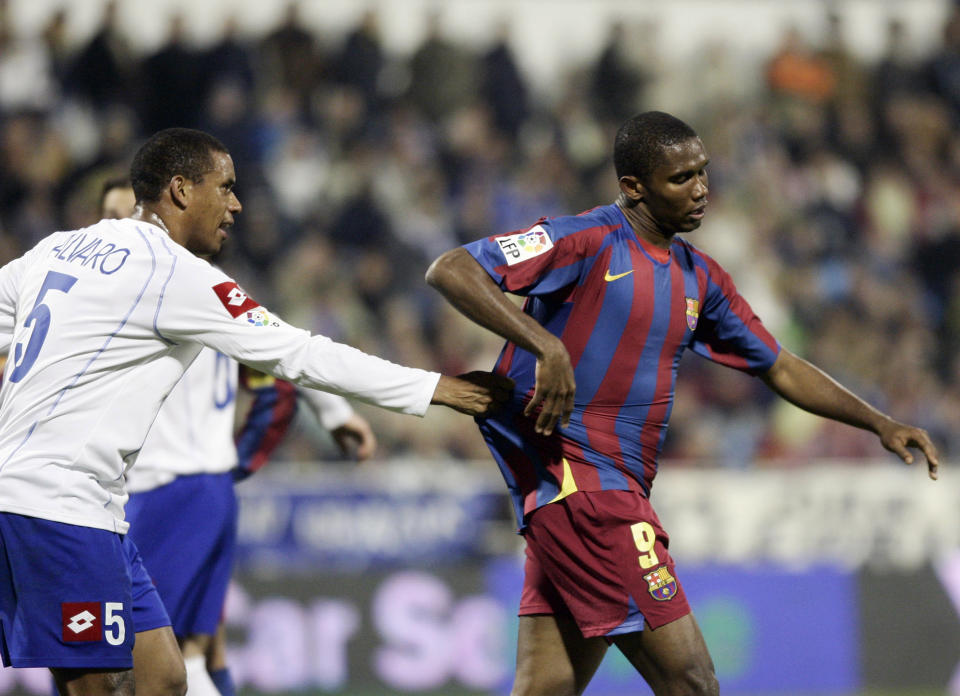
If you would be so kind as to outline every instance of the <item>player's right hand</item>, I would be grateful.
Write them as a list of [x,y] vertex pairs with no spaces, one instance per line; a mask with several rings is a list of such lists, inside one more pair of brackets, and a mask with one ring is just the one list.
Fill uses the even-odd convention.
[[570,362],[569,353],[559,340],[536,361],[535,390],[532,398],[523,411],[526,417],[536,416],[535,432],[547,436],[551,435],[559,421],[563,427],[568,426],[574,406],[575,386],[574,372]]
[[915,459],[914,454],[907,448],[915,448],[920,450],[926,459],[929,479],[938,480],[939,462],[939,455],[926,430],[889,419],[879,429],[878,434],[884,447],[897,455],[908,465],[912,465]]
[[468,415],[477,416],[484,416],[492,414],[510,398],[514,384],[512,379],[490,372],[474,371],[456,377],[441,375],[431,403],[443,405]]

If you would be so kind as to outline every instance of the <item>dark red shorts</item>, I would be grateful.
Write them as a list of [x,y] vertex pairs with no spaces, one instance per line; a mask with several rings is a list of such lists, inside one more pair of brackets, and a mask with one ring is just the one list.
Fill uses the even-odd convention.
[[691,613],[685,594],[675,574],[674,563],[668,552],[669,539],[648,500],[633,491],[611,490],[591,492],[581,491],[538,509],[528,516],[524,536],[527,542],[524,586],[518,615],[547,614],[567,614],[573,617],[585,637],[612,636],[643,630],[645,621],[654,629]]

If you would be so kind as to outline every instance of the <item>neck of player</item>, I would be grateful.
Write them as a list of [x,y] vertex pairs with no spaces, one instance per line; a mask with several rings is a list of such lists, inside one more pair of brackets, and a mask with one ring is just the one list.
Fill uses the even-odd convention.
[[663,229],[651,215],[642,201],[633,201],[621,192],[618,196],[616,203],[620,208],[636,234],[655,246],[665,249],[670,249],[675,232]]

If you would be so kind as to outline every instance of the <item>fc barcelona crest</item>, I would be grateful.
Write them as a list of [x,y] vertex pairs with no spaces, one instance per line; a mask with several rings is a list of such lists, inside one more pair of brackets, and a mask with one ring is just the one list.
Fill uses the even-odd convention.
[[677,593],[677,583],[674,577],[670,573],[666,566],[663,566],[643,576],[644,580],[648,583],[648,591],[655,600],[662,601],[670,600]]
[[688,327],[691,331],[695,330],[698,322],[699,314],[699,302],[696,298],[685,297],[686,307],[686,322]]

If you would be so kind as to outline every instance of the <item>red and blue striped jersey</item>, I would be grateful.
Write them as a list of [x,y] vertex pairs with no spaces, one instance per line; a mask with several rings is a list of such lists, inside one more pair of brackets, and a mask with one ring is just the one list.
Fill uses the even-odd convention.
[[649,496],[672,407],[677,369],[686,348],[711,360],[755,375],[767,371],[776,360],[780,347],[736,289],[730,277],[714,260],[682,239],[674,239],[669,250],[659,249],[637,236],[617,205],[606,205],[575,216],[543,219],[529,230],[486,238],[464,246],[504,291],[527,297],[523,310],[563,341],[570,355],[576,378],[575,404],[570,423],[547,438],[534,432],[535,419],[522,416],[523,407],[534,394],[535,356],[509,342],[504,346],[494,370],[515,380],[514,400],[494,416],[476,420],[508,484],[521,527],[526,513],[578,490],[635,490]]
[[297,405],[296,388],[292,383],[278,379],[239,364],[239,382],[252,394],[253,398],[242,425],[235,437],[237,463],[233,470],[235,480],[244,480],[264,466],[286,433],[295,416]]

